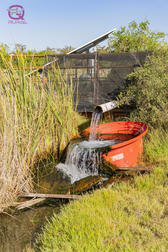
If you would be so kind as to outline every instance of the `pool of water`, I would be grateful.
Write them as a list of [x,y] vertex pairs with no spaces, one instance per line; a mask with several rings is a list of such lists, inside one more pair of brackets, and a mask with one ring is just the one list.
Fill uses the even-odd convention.
[[[22,251],[28,252],[33,250],[31,250],[35,245],[35,241],[37,236],[49,218],[50,219],[54,213],[58,213],[63,203],[67,203],[69,201],[51,200],[45,202],[37,207],[32,207],[28,209],[23,210],[11,215],[7,214],[0,215],[0,252],[24,252]],[[66,193],[69,187],[70,183],[68,177],[63,177],[56,169],[48,175],[41,178],[40,186],[38,186],[37,191],[40,193]]]
[[36,238],[42,227],[46,222],[48,218],[50,218],[53,214],[53,212],[58,212],[59,210],[59,205],[54,207],[52,206],[46,206],[44,205],[43,207],[33,208],[12,216],[6,215],[1,215],[0,218],[0,252],[22,252],[27,250],[25,249],[30,249],[34,247],[34,243]]
[[[69,201],[51,200],[38,206],[27,209],[11,215],[7,214],[0,215],[0,252],[31,252],[35,244],[35,240],[42,228],[48,220],[52,217],[53,213],[59,213],[61,205]],[[74,175],[73,182],[79,179],[84,176],[84,177],[88,176],[88,171],[83,170],[84,174],[80,173],[82,172],[81,168],[77,171],[75,166],[75,171],[66,167],[67,164],[62,164],[65,166],[66,174],[60,171],[64,170],[62,166],[60,169],[53,168],[53,171],[46,175],[40,177],[40,183],[36,190],[37,192],[42,193],[61,193],[65,194],[69,191],[72,181],[71,175]],[[129,136],[117,135],[117,139],[115,135],[103,135],[103,141],[82,141],[78,143],[80,148],[87,148],[91,149],[89,154],[93,157],[94,152],[92,149],[101,148],[118,143],[122,141],[126,141],[134,136]],[[86,164],[93,167],[93,163],[88,162],[88,157]],[[90,173],[96,175],[97,175],[97,171],[95,171]],[[66,172],[70,170],[70,175]],[[98,159],[100,157],[94,156]],[[74,156],[76,159],[76,154]],[[79,174],[77,173],[79,170]]]

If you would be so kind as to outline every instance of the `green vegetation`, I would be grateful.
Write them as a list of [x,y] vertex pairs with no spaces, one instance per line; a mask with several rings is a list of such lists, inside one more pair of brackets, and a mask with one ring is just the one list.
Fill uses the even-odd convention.
[[138,120],[146,122],[149,127],[149,131],[148,135],[145,139],[144,149],[144,163],[151,168],[153,168],[150,174],[136,176],[130,183],[119,183],[108,188],[99,190],[90,195],[83,196],[79,201],[72,202],[68,206],[64,207],[59,215],[54,215],[51,222],[46,225],[42,233],[39,237],[40,249],[41,252],[58,251],[76,251],[80,252],[85,251],[117,252],[164,251],[168,251],[168,190],[167,173],[168,175],[168,136],[167,132],[168,114],[167,100],[168,88],[167,84],[168,77],[167,70],[168,48],[164,41],[165,33],[155,33],[149,30],[149,22],[147,21],[138,24],[134,22],[129,24],[128,29],[122,27],[120,31],[116,32],[110,41],[109,46],[109,50],[117,53],[123,52],[142,51],[147,50],[151,52],[144,66],[137,67],[129,77],[130,84],[127,90],[118,97],[119,104],[135,104],[136,108],[130,115],[131,120]]
[[30,191],[32,187],[32,174],[36,172],[34,165],[36,162],[36,170],[38,166],[37,163],[43,158],[50,156],[54,158],[58,158],[60,153],[72,137],[77,135],[78,131],[77,126],[78,116],[73,107],[73,89],[71,83],[67,84],[65,80],[58,69],[53,68],[48,76],[47,85],[43,83],[41,78],[38,74],[35,76],[26,76],[25,63],[25,56],[18,52],[16,57],[18,69],[17,71],[9,59],[9,55],[6,53],[5,49],[1,48],[0,53],[0,59],[1,63],[0,68],[0,147],[1,162],[0,163],[0,212],[15,200],[18,194],[26,191]]
[[160,48],[161,46],[165,44],[165,40],[166,34],[162,32],[155,32],[151,31],[149,27],[150,23],[149,21],[144,21],[139,23],[139,24],[134,21],[130,22],[127,29],[125,26],[121,27],[119,31],[114,32],[112,37],[109,41],[108,50],[116,53],[127,52],[148,51],[153,51]]
[[152,174],[138,177],[135,178],[133,183],[128,185],[123,183],[115,185],[112,189],[103,189],[96,191],[91,195],[85,196],[80,200],[72,203],[62,209],[60,215],[54,215],[51,223],[47,224],[41,237],[42,245],[40,249],[41,252],[72,251],[76,251],[80,252],[85,251],[93,252],[97,251],[106,252],[111,251],[115,252],[131,251],[129,252],[152,251],[168,251],[168,217],[167,213],[168,209],[167,201],[168,195],[168,190],[167,175],[168,167],[161,167],[155,169]]
[[[21,53],[24,58],[24,65],[25,69],[29,71],[34,68],[41,68],[47,63],[53,60],[53,56],[52,58],[51,55],[61,54],[65,54],[69,52],[74,49],[74,48],[70,46],[66,46],[63,48],[52,48],[48,47],[44,50],[38,51],[34,50],[30,50],[26,49],[26,45],[17,43],[16,45],[15,43],[15,48],[11,53],[10,48],[7,44],[1,43],[0,46],[1,47],[5,49],[5,50],[9,55],[8,54],[8,59],[13,62],[12,63],[13,67],[16,68],[18,67],[17,62],[17,57],[18,53]],[[2,63],[0,60],[0,64]]]
[[61,213],[53,216],[52,220],[45,226],[43,232],[39,237],[38,244],[41,244],[40,249],[41,252],[60,251],[67,251],[65,252],[76,251],[81,252],[86,251],[93,252],[97,251],[106,252],[140,252],[167,251],[168,249],[168,194],[168,182],[167,178],[168,170],[168,134],[164,131],[160,131],[156,129],[150,132],[145,140],[144,148],[145,146],[144,160],[148,166],[154,170],[149,174],[136,176],[128,183],[121,182],[110,186],[106,189],[101,189],[94,192],[90,195],[85,195],[78,201],[73,202],[63,207]]
[[[108,48],[99,48],[99,52],[116,52],[151,51],[145,65],[135,69],[129,77],[130,85],[118,98],[120,104],[135,104],[136,108],[130,115],[131,120],[145,121],[149,127],[149,133],[145,140],[144,163],[152,168],[152,173],[135,177],[129,184],[119,183],[110,188],[99,190],[83,197],[78,201],[72,202],[64,207],[59,215],[54,215],[51,222],[47,224],[39,238],[40,252],[59,251],[75,251],[79,252],[86,251],[117,252],[168,251],[168,184],[167,180],[168,168],[168,136],[167,132],[168,114],[167,98],[168,90],[168,75],[167,71],[168,57],[168,48],[165,42],[165,33],[153,32],[149,29],[149,21],[139,23],[131,22],[127,28],[121,26],[121,30],[114,33]],[[1,157],[0,170],[0,211],[13,202],[19,193],[29,191],[33,188],[32,177],[35,172],[41,159],[45,157],[50,156],[58,158],[60,153],[71,137],[77,135],[78,116],[73,109],[73,91],[71,83],[67,84],[58,68],[49,73],[46,86],[38,74],[34,76],[26,76],[27,72],[25,67],[29,66],[33,67],[43,65],[41,57],[33,62],[31,58],[25,57],[25,45],[17,45],[16,49],[21,49],[21,54],[18,50],[15,59],[11,60],[3,47],[0,52],[0,153]],[[46,55],[54,51],[49,47]],[[65,50],[70,50],[70,47]]]
[[166,129],[166,131],[161,129],[154,129],[150,131],[149,131],[145,139],[144,144],[144,161],[146,164],[147,165],[155,167],[157,166],[164,165],[168,164],[168,133]]
[[145,153],[144,157],[146,164],[153,168],[152,172],[148,174],[136,176],[128,183],[120,182],[106,189],[101,189],[94,192],[90,195],[84,195],[81,199],[63,207],[61,213],[53,216],[52,220],[45,226],[43,232],[39,237],[38,244],[41,244],[40,249],[41,252],[60,251],[64,251],[68,252],[75,251],[81,252],[86,251],[93,252],[97,251],[106,252],[140,252],[167,251],[168,249],[168,194],[168,182],[167,178],[168,170],[168,137],[165,131],[161,132],[154,130],[148,134],[148,138],[145,139]]
[[168,48],[164,48],[161,50],[157,51],[147,58],[145,65],[137,68],[129,76],[130,84],[126,91],[121,94],[119,98],[121,104],[128,104],[135,103],[136,108],[131,114],[131,119],[138,120],[146,122],[150,126],[156,128],[167,128],[168,120],[168,108],[167,101],[168,95],[167,97],[168,91],[168,70],[167,66],[168,62]]
[[166,34],[159,32],[154,32],[150,30],[148,21],[141,22],[139,24],[134,21],[128,25],[128,28],[122,26],[121,29],[114,33],[112,38],[109,41],[109,51],[120,53],[125,52],[129,52],[148,51],[149,54],[144,65],[140,65],[139,63],[138,67],[134,67],[134,70],[127,78],[129,84],[127,88],[124,87],[124,91],[119,95],[118,100],[121,105],[125,104],[130,105],[134,105],[135,110],[131,112],[130,119],[133,120],[143,121],[147,123],[150,129],[155,128],[163,130],[167,130],[168,116],[167,93],[168,95],[168,70],[167,66],[168,62],[168,44],[165,42]]

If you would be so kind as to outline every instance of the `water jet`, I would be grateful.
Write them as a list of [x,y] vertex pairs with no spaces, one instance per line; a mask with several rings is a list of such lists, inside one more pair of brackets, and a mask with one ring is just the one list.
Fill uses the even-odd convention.
[[118,168],[134,167],[137,166],[140,160],[143,149],[142,137],[147,133],[147,126],[144,122],[126,121],[112,122],[108,123],[100,124],[99,125],[102,114],[115,108],[118,106],[116,101],[112,101],[104,104],[99,105],[96,107],[92,117],[90,128],[83,130],[82,135],[87,139],[83,140],[79,140],[79,142],[72,144],[67,153],[65,164],[61,163],[57,165],[57,168],[67,174],[71,179],[71,183],[75,183],[74,182],[88,176],[95,176],[99,175],[100,167],[102,164],[106,165],[114,170]]

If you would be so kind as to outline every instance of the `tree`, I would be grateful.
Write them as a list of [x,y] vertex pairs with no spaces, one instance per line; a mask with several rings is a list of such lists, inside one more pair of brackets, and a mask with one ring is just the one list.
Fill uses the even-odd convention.
[[17,43],[16,45],[15,43],[15,51],[19,51],[23,53],[24,52],[26,51],[26,45],[21,44]]
[[46,54],[55,54],[56,50],[55,48],[52,48],[48,46],[46,48]]
[[97,45],[96,47],[96,51],[99,53],[105,54],[109,53],[109,50],[107,46],[103,46]]
[[108,45],[109,51],[118,53],[123,52],[128,52],[147,51],[153,51],[157,48],[160,48],[165,42],[165,40],[166,34],[162,32],[152,32],[149,27],[150,24],[149,21],[140,22],[139,24],[134,21],[130,22],[127,29],[124,25],[118,31],[114,32],[112,38],[109,39],[109,41]]
[[64,54],[66,54],[74,49],[72,46],[66,46],[63,48],[59,48],[57,49],[57,53]]
[[168,64],[168,45],[165,41],[166,34],[161,32],[152,32],[149,28],[149,21],[142,22],[138,24],[134,21],[128,25],[128,28],[122,26],[121,29],[113,34],[113,38],[110,39],[109,44],[111,52],[127,52],[150,51],[150,56],[148,56],[144,65],[139,67],[136,67],[132,73],[127,77],[129,81],[129,85],[124,91],[119,94],[118,100],[121,105],[126,104],[130,105],[133,104],[135,105],[135,110],[131,112],[131,120],[137,120],[146,122],[150,126],[156,128],[167,128],[168,120],[168,70],[167,66]]

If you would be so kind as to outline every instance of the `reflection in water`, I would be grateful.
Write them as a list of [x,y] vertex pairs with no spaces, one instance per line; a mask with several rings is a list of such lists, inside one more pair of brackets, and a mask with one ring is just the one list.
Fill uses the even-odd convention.
[[[37,236],[41,229],[49,218],[52,217],[53,213],[58,213],[62,202],[58,200],[52,200],[54,201],[49,201],[44,205],[25,210],[26,211],[20,211],[19,214],[11,216],[7,215],[0,215],[0,252],[23,252],[31,251],[31,249]],[[68,190],[69,186],[69,181],[55,170],[54,172],[42,178],[40,185],[36,190],[40,193],[64,193]]]
[[[13,216],[5,215],[0,215],[0,252],[31,252],[33,247],[34,242],[37,236],[41,229],[45,224],[47,220],[52,216],[54,212],[58,214],[62,201],[55,200],[47,202],[40,207],[35,207],[24,211],[20,211],[19,214]],[[58,170],[54,169],[55,171],[46,176],[41,176],[40,180],[40,184],[36,190],[39,193],[61,193],[65,194],[68,193],[71,185],[71,178],[67,176]],[[125,141],[133,137],[134,136],[129,136],[129,137],[122,135],[121,136],[117,135],[117,139],[115,135],[115,138],[115,139]],[[114,140],[114,135],[103,135],[102,138],[104,140]],[[89,142],[83,142],[84,146]]]
[[29,210],[13,216],[3,215],[0,216],[0,252],[21,252],[25,250],[27,248],[32,248],[36,237],[41,228],[49,217],[52,216],[53,212],[60,210],[58,208],[56,209],[52,207],[46,206],[34,209]]

